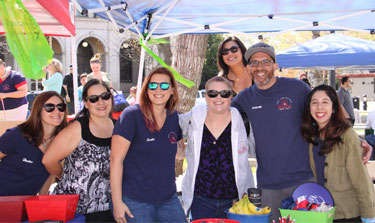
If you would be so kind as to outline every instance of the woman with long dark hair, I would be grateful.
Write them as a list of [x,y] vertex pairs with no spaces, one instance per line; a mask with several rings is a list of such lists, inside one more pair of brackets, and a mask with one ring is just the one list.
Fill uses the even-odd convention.
[[[77,115],[75,119],[62,131],[58,134],[51,144],[49,151],[43,156],[43,163],[48,171],[52,174],[60,178],[53,192],[55,194],[80,194],[77,209],[78,213],[85,215],[87,222],[109,222],[114,221],[109,207],[111,198],[109,177],[110,163],[110,150],[112,133],[114,126],[114,122],[111,117],[111,113],[113,106],[113,98],[109,88],[105,82],[97,79],[92,79],[84,86],[82,96],[84,103],[84,108]],[[60,163],[64,159],[64,166],[62,167]]]
[[241,40],[237,37],[233,36],[229,36],[221,42],[218,48],[217,56],[217,60],[219,71],[219,75],[231,81],[233,85],[232,89],[235,95],[244,89],[251,86],[253,82],[249,71],[247,67],[247,62],[244,57],[246,50],[246,48]]
[[53,138],[67,125],[67,110],[63,98],[56,91],[46,91],[38,95],[34,100],[30,116],[26,121],[16,127],[7,130],[0,138],[0,196],[23,195],[47,194],[52,178],[42,164],[42,158],[44,153],[48,152],[48,147]]
[[178,116],[175,110],[178,102],[178,96],[176,82],[171,72],[165,68],[157,68],[145,77],[140,96],[140,103],[126,108],[117,122],[114,131],[112,141],[111,168],[111,185],[114,216],[117,222],[186,222],[186,217],[176,194],[175,173],[174,169],[177,149],[177,143],[182,143],[182,134],[178,122]]
[[326,187],[331,193],[334,199],[336,208],[334,218],[336,222],[361,222],[361,218],[371,219],[375,218],[375,201],[374,188],[365,166],[362,161],[362,151],[359,138],[355,131],[345,117],[336,92],[332,87],[325,85],[321,85],[314,88],[309,94],[303,115],[302,132],[304,139],[310,143],[309,151],[310,155],[310,164],[318,183]]

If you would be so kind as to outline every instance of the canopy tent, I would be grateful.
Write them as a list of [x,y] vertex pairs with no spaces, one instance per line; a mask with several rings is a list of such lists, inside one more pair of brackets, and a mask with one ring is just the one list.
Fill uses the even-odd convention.
[[[70,37],[71,41],[72,62],[74,69],[72,74],[77,74],[77,62],[75,45],[75,41],[74,10],[75,0],[72,0],[73,4],[68,0],[22,0],[22,2],[26,8],[36,21],[40,27],[44,35],[51,36],[59,36]],[[74,97],[78,100],[75,100],[75,112],[77,114],[79,106],[77,88],[78,90],[78,83],[76,78],[73,78],[74,92]],[[4,34],[3,26],[0,19],[0,34]]]
[[[276,1],[268,0],[260,2],[256,0],[233,0],[229,1],[215,0],[130,0],[124,1],[120,0],[76,0],[78,10],[83,14],[94,14],[112,22],[116,29],[120,32],[127,30],[137,33],[141,37],[147,40],[151,37],[160,38],[182,34],[207,33],[249,33],[270,32],[257,38],[262,39],[281,32],[312,30],[351,30],[375,34],[375,1],[361,0],[353,1],[329,0],[304,1],[290,0],[280,0]],[[141,87],[145,51],[142,48],[141,55],[137,87]]]
[[334,33],[320,37],[296,46],[292,47],[277,54],[277,61],[280,68],[310,69],[319,70],[324,69],[324,70],[347,69],[375,69],[375,42],[356,38],[354,37]]

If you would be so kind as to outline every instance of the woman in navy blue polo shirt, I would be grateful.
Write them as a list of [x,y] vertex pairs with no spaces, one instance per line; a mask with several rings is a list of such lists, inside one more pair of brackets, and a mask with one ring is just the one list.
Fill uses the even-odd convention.
[[177,147],[177,143],[181,143],[182,133],[178,123],[178,116],[175,110],[178,100],[178,95],[175,81],[171,72],[165,68],[155,68],[146,78],[142,86],[139,105],[130,106],[125,109],[120,118],[116,123],[112,139],[111,154],[111,166],[110,175],[114,216],[117,222],[186,222],[186,217],[176,194],[175,174],[174,170]]
[[42,157],[51,141],[57,134],[61,130],[66,126],[67,120],[67,109],[62,97],[56,91],[48,91],[40,94],[34,100],[30,116],[27,121],[13,128],[7,130],[0,138],[0,196],[27,195],[35,195],[39,192],[41,194],[47,194],[52,179],[42,163]]

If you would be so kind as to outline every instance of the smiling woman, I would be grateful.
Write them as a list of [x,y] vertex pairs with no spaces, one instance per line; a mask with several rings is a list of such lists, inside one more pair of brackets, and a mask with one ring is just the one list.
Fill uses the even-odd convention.
[[174,170],[176,153],[179,145],[183,145],[180,127],[178,125],[178,116],[175,110],[178,102],[178,96],[175,79],[170,71],[165,68],[157,68],[145,77],[140,96],[140,104],[127,107],[116,124],[113,135],[111,161],[111,185],[114,217],[119,222],[186,222],[186,218],[176,194],[175,174]]
[[[109,162],[112,131],[114,127],[114,122],[111,118],[111,112],[113,105],[113,99],[109,88],[105,82],[97,79],[92,79],[84,86],[82,95],[84,102],[84,107],[76,117],[64,130],[60,132],[52,142],[48,151],[43,158],[43,163],[50,173],[60,178],[52,194],[80,194],[77,208],[77,212],[86,216],[86,222],[114,222],[109,205],[111,198],[109,180],[109,170],[110,166]],[[63,168],[59,162],[64,159],[64,164]],[[59,105],[57,105],[55,110],[59,110]],[[101,194],[100,200],[96,195]]]

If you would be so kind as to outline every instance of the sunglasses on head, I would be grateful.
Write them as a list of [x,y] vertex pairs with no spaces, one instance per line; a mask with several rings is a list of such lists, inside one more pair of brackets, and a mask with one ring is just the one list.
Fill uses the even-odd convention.
[[231,96],[232,93],[231,90],[223,90],[219,91],[213,90],[208,90],[207,93],[208,97],[213,98],[217,97],[219,95],[223,98],[227,98]]
[[170,86],[170,83],[166,82],[159,83],[155,82],[150,82],[148,85],[148,89],[152,90],[156,90],[158,86],[159,85],[162,90],[168,90]]
[[236,53],[239,49],[239,47],[237,46],[232,46],[232,47],[228,49],[229,48],[223,48],[221,51],[222,55],[228,55],[230,50],[231,53]]
[[57,104],[56,105],[51,103],[46,103],[48,104],[44,104],[43,106],[46,112],[50,113],[54,111],[57,106],[58,111],[61,112],[65,112],[66,108],[66,104],[65,103],[61,103]]
[[98,102],[99,98],[101,98],[103,100],[109,100],[111,97],[111,92],[105,92],[99,95],[91,95],[85,98],[92,103],[94,103]]

